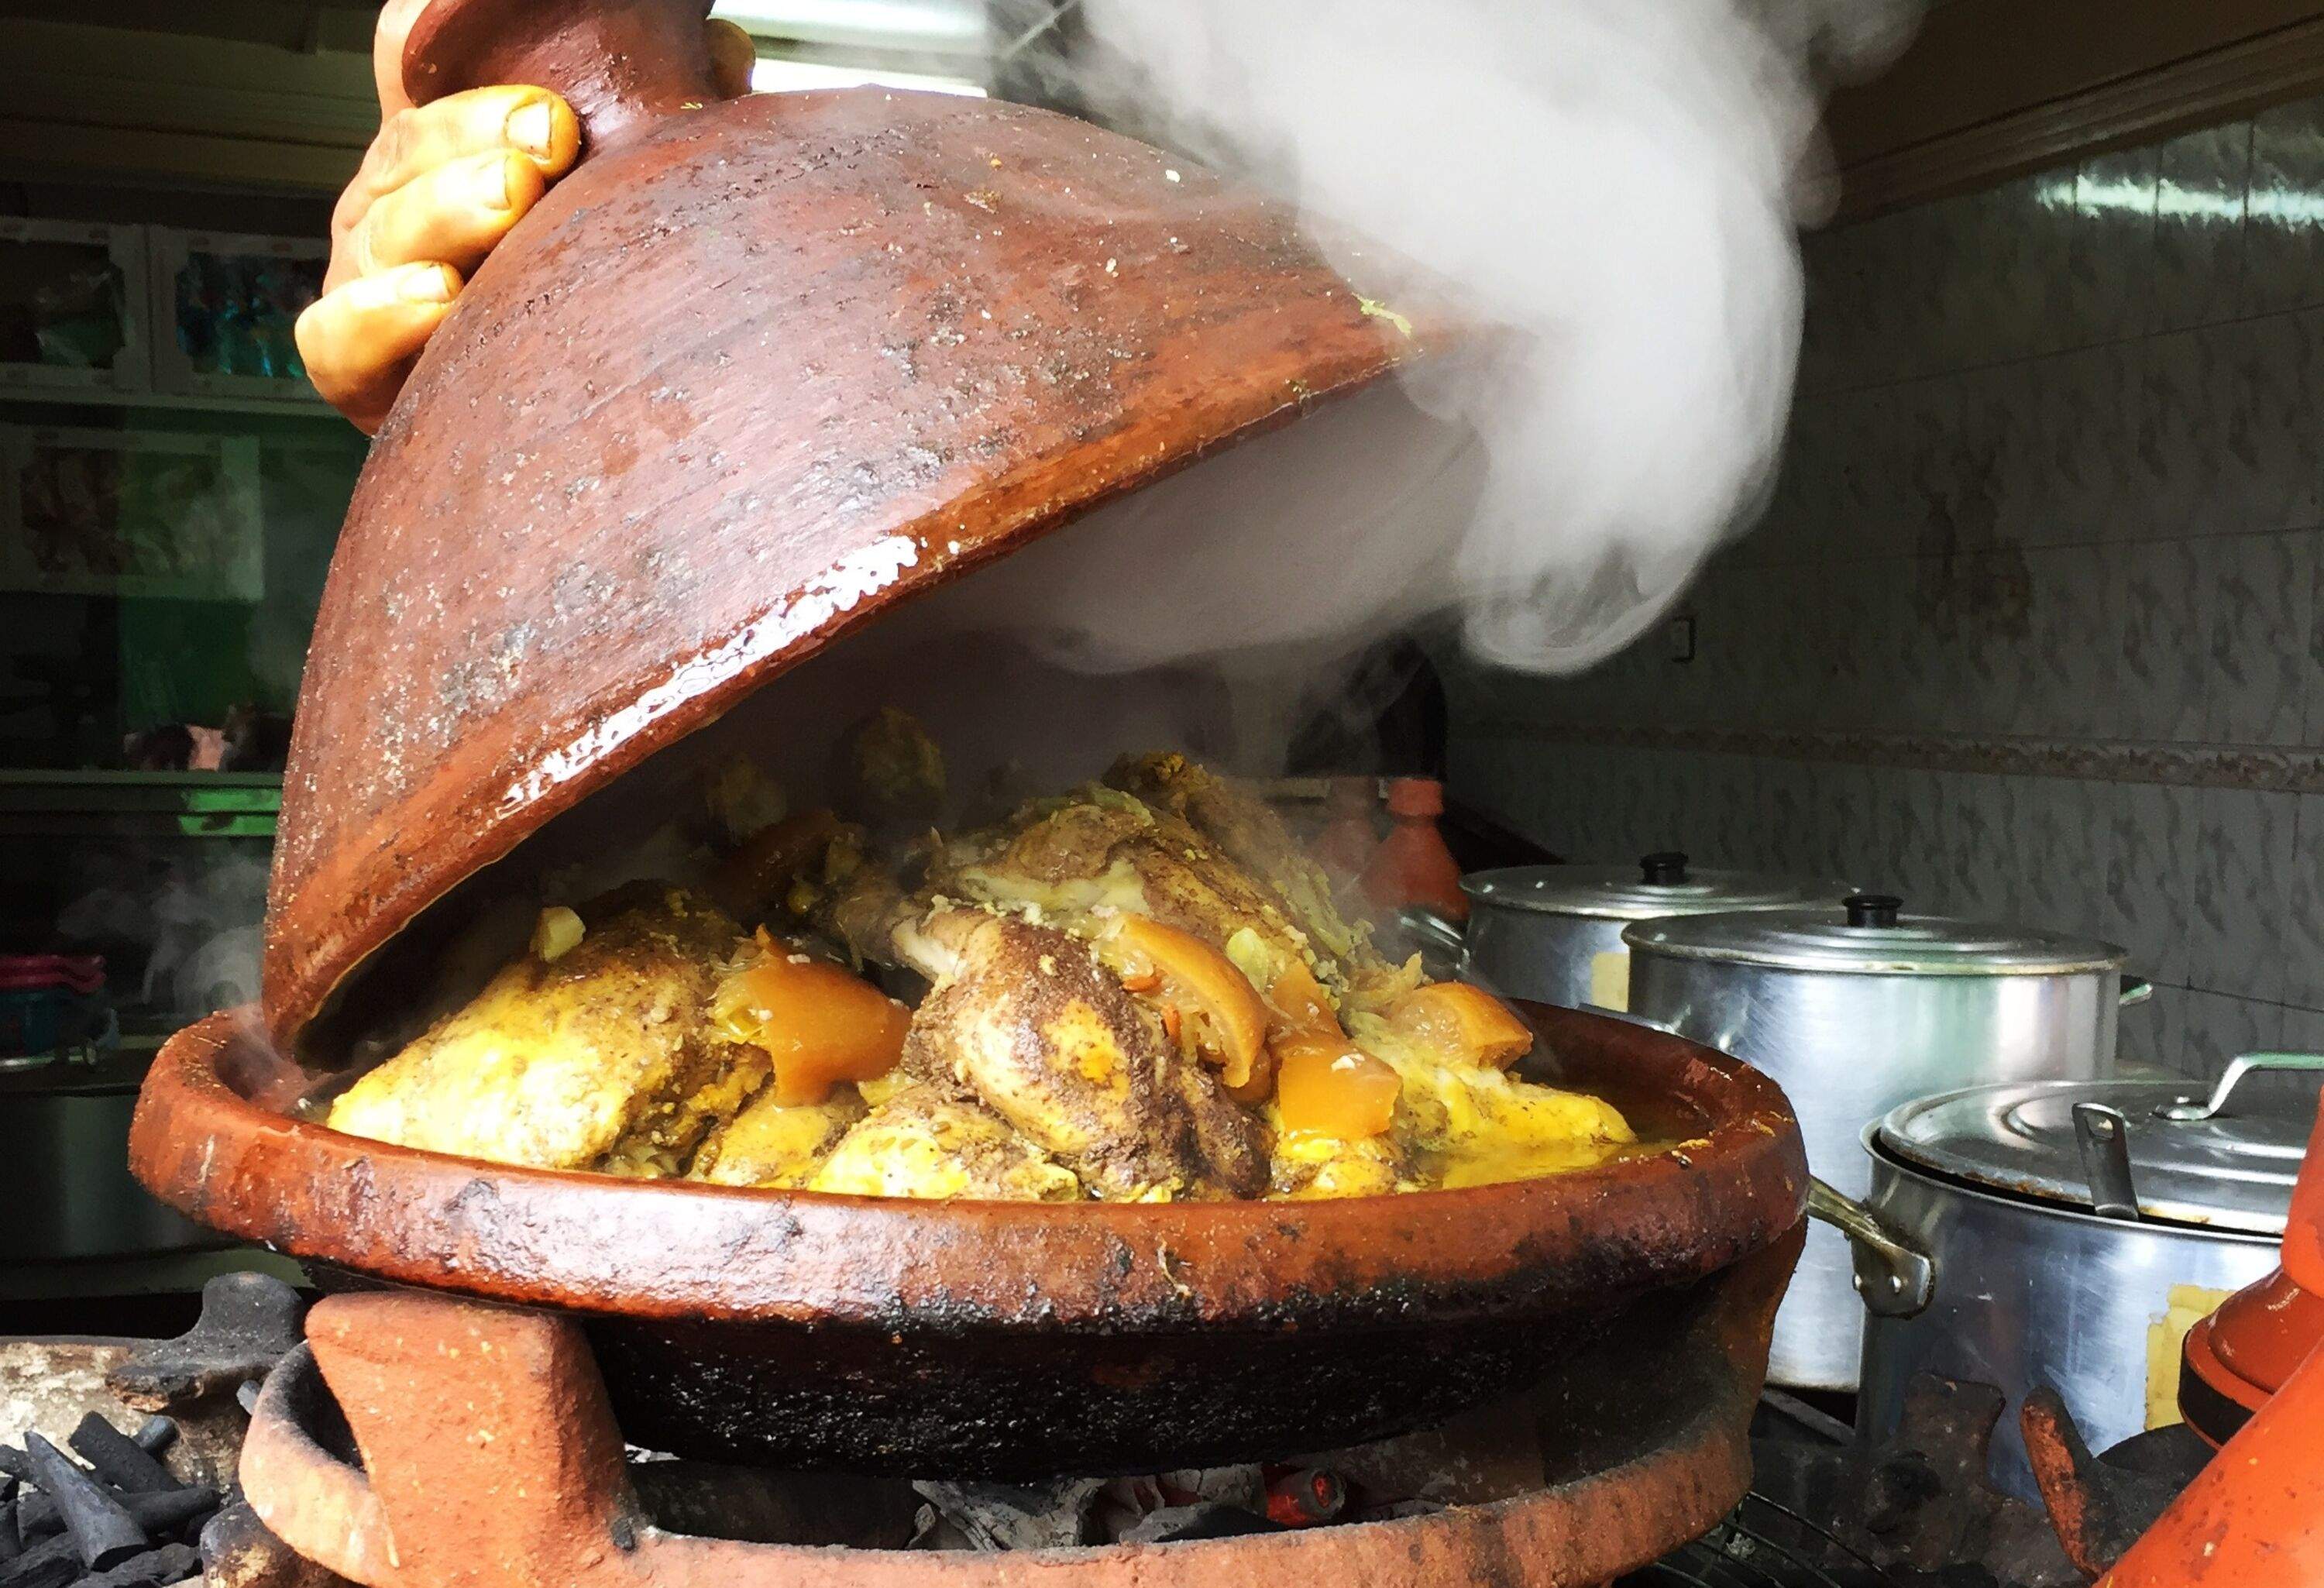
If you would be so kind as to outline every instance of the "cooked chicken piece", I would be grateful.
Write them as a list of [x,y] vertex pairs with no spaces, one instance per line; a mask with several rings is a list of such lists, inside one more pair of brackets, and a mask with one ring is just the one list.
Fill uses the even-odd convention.
[[1140,915],[1184,930],[1224,951],[1238,934],[1248,934],[1271,960],[1313,962],[1327,982],[1344,976],[1335,961],[1317,955],[1280,896],[1227,858],[1184,820],[1120,790],[1092,783],[1062,799],[1028,805],[1002,826],[963,836],[947,845],[930,867],[927,883],[935,893],[1010,908],[1031,906],[1045,918],[1086,933],[1110,911]]
[[1391,1135],[1349,1140],[1313,1132],[1278,1132],[1271,1167],[1270,1196],[1289,1199],[1314,1199],[1382,1195],[1413,1187],[1410,1165],[1403,1145]]
[[498,972],[477,996],[356,1083],[333,1104],[328,1123],[349,1134],[506,1163],[648,1175],[674,1173],[715,1122],[733,1113],[770,1075],[766,1053],[715,1036],[705,1020],[708,995],[737,945],[738,928],[724,913],[683,891],[647,886],[626,890],[582,909],[583,936],[572,945],[570,930],[542,930],[538,944]]
[[1105,783],[1185,822],[1234,863],[1271,890],[1317,955],[1349,976],[1379,965],[1364,924],[1348,922],[1334,904],[1329,877],[1300,846],[1273,810],[1246,786],[1216,774],[1176,752],[1161,752],[1120,758],[1105,775]]
[[715,1129],[696,1153],[687,1177],[720,1185],[788,1187],[802,1186],[811,1180],[840,1140],[867,1113],[863,1099],[853,1087],[841,1087],[822,1103],[785,1104],[776,1101],[770,1086],[738,1113]]
[[1599,1098],[1533,1083],[1489,1066],[1438,1063],[1375,1016],[1358,1014],[1349,1021],[1350,1036],[1365,1049],[1395,1067],[1403,1082],[1392,1135],[1433,1170],[1429,1183],[1452,1187],[1530,1177],[1610,1161],[1637,1140],[1619,1112]]
[[967,1089],[1038,1146],[1072,1169],[1093,1194],[1105,1200],[1256,1196],[1266,1186],[1264,1127],[1220,1093],[1210,1075],[1169,1039],[1157,1014],[1132,997],[1082,940],[1056,928],[982,910],[941,907],[896,932],[897,948],[935,984],[916,1015],[903,1061],[908,1071],[940,1085]]
[[1084,1194],[1074,1175],[1010,1129],[1008,1122],[981,1104],[932,1083],[916,1082],[895,1091],[847,1131],[806,1184],[813,1191],[927,1199],[966,1198],[1056,1201],[1078,1201]]

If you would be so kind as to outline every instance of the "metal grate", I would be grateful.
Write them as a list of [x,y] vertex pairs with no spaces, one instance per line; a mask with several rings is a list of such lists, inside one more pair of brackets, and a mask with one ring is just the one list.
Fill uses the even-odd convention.
[[1827,1529],[1774,1500],[1754,1494],[1701,1540],[1622,1581],[1621,1588],[1673,1588],[1680,1583],[1698,1588],[1907,1588],[1904,1583],[1840,1540]]

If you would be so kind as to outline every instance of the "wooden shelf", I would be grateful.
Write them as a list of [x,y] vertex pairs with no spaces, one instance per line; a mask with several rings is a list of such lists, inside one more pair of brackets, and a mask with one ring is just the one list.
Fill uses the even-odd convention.
[[235,397],[99,390],[39,390],[10,386],[0,388],[0,405],[53,407],[60,406],[156,410],[260,415],[345,422],[336,411],[318,398],[302,399]]

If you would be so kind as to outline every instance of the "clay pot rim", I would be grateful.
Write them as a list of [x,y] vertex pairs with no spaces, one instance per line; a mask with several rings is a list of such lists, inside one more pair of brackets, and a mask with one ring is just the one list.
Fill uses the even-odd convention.
[[1712,1129],[1668,1153],[1504,1185],[1339,1200],[1139,1204],[944,1203],[704,1185],[494,1165],[359,1139],[281,1113],[235,1093],[219,1071],[235,1045],[258,1039],[246,1011],[215,1016],[172,1037],[148,1076],[131,1134],[132,1167],[150,1190],[199,1221],[304,1258],[391,1280],[497,1299],[641,1318],[1052,1329],[1285,1327],[1518,1315],[1699,1279],[1767,1245],[1797,1223],[1804,1205],[1807,1174],[1796,1122],[1774,1083],[1728,1056],[1607,1018],[1528,1006],[1546,1031],[1595,1036],[1666,1066],[1674,1094],[1712,1117]]

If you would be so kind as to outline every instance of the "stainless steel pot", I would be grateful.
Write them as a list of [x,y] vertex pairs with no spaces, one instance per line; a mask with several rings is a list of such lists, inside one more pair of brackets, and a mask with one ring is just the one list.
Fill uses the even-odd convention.
[[132,1177],[127,1166],[127,1133],[150,1053],[116,1053],[90,1063],[60,1059],[14,1060],[0,1067],[0,1264],[37,1264],[72,1260],[142,1256],[229,1245],[233,1242],[187,1220],[152,1196]]
[[[1846,1195],[1861,1198],[1870,1173],[1858,1142],[1862,1131],[1904,1102],[1979,1083],[2100,1077],[2113,1071],[2118,1005],[2147,995],[2146,983],[2123,980],[2125,951],[2109,944],[2029,929],[1904,914],[1895,897],[1857,894],[1834,906],[1646,921],[1630,927],[1630,1010],[1651,1021],[1742,1058],[1774,1077],[1788,1093],[1802,1123],[1812,1171]],[[1778,1384],[1831,1390],[1856,1389],[1864,1316],[1852,1293],[1848,1243],[1834,1231],[1813,1230],[1777,1320],[1768,1377]]]
[[1474,872],[1461,880],[1471,910],[1465,928],[1425,905],[1402,911],[1403,925],[1447,959],[1452,973],[1507,995],[1567,1007],[1628,1008],[1630,954],[1622,933],[1633,922],[1660,917],[1785,908],[1837,900],[1850,891],[1845,884],[1733,871],[1692,868],[1687,854],[1673,851],[1645,855],[1635,867],[1532,866]]
[[1993,1440],[1993,1479],[2004,1491],[2039,1502],[2015,1412],[2025,1392],[2046,1384],[2058,1390],[2092,1449],[2101,1449],[2177,1417],[2174,1390],[2184,1325],[2273,1269],[2310,1122],[2305,1111],[2229,1107],[2236,1084],[2255,1068],[2324,1068],[2319,1056],[2264,1054],[2237,1058],[2209,1101],[2188,1099],[2176,1081],[2051,1082],[1973,1088],[1905,1104],[1864,1132],[1872,1190],[1859,1206],[1821,1192],[1812,1212],[1844,1222],[1858,1237],[1856,1270],[1870,1320],[1863,1353],[1858,1431],[1875,1440],[1895,1430],[1911,1380],[1923,1371],[1997,1386],[2011,1402]]

